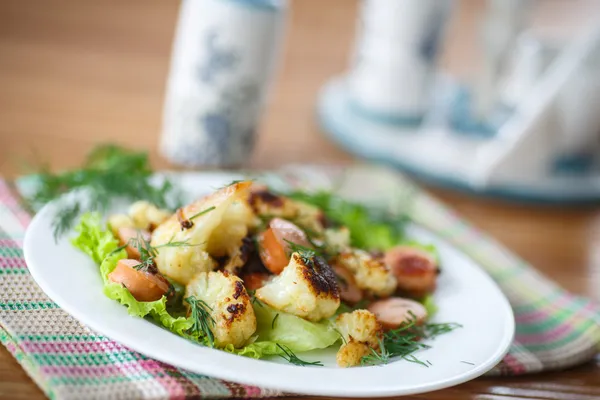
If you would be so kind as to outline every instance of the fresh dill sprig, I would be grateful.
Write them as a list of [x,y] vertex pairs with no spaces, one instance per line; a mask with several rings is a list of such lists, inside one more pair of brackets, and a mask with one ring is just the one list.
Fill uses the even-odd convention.
[[138,270],[142,270],[151,271],[156,268],[154,260],[158,255],[158,248],[175,247],[181,247],[198,246],[194,244],[190,244],[188,240],[182,241],[175,241],[174,236],[166,243],[156,246],[152,246],[149,240],[147,240],[139,231],[136,237],[131,239],[123,246],[121,248],[127,247],[129,245],[137,249],[137,250],[140,255],[140,264],[136,265],[134,268]]
[[278,320],[279,314],[278,312],[275,317],[274,317],[272,321],[271,328],[274,329],[277,318]]
[[314,266],[314,260],[316,256],[321,256],[321,253],[316,250],[290,241],[286,239],[283,240],[288,244],[288,248],[291,253],[297,253],[301,259],[304,264],[311,267]]
[[458,328],[462,328],[462,325],[457,323],[431,323],[423,325],[423,336],[429,339],[432,339],[438,336],[452,331]]
[[418,364],[428,368],[429,366],[427,363],[420,360],[415,356],[412,354],[408,354],[410,355],[402,356],[402,358],[407,361]]
[[152,247],[155,249],[167,247],[192,247],[201,245],[201,243],[197,244],[193,244],[189,243],[189,239],[188,239],[181,241],[175,241],[175,236],[171,237],[169,241],[166,243]]
[[133,267],[137,270],[149,271],[155,268],[155,264],[154,259],[158,254],[156,249],[152,247],[149,240],[147,239],[138,231],[136,238],[131,238],[128,242],[130,246],[135,247],[140,255],[140,264]]
[[277,343],[277,347],[284,353],[278,355],[283,358],[290,363],[299,366],[323,366],[322,362],[319,361],[309,362],[302,360],[288,347],[284,345],[278,344]]
[[307,255],[308,256],[313,257],[317,255],[317,253],[315,249],[311,248],[298,244],[286,239],[283,240],[287,243],[289,248],[291,252],[306,253]]
[[89,199],[84,202],[75,201],[59,203],[59,209],[53,222],[54,235],[56,240],[71,228],[79,215],[86,211],[107,212],[114,199],[121,198],[132,201],[139,200],[146,200],[162,208],[175,209],[173,202],[176,196],[172,196],[175,187],[166,179],[161,185],[151,184],[150,180],[152,173],[146,152],[131,151],[115,145],[104,145],[96,148],[88,155],[82,168],[75,170],[57,173],[53,173],[48,168],[44,168],[36,175],[39,183],[35,191],[28,199],[35,209],[66,194],[83,188]]
[[193,322],[192,326],[188,331],[189,334],[197,334],[207,339],[210,347],[214,347],[214,334],[212,330],[216,322],[210,314],[211,308],[205,301],[197,299],[193,296],[191,296],[184,299],[190,305],[191,311],[191,318]]
[[55,242],[72,227],[73,222],[78,216],[81,212],[81,207],[79,203],[73,203],[75,204],[66,205],[58,211],[55,217],[55,222],[53,228],[53,235]]
[[455,329],[462,326],[456,323],[433,323],[421,325],[416,324],[417,318],[411,312],[411,319],[406,322],[397,328],[386,332],[379,344],[379,352],[371,349],[371,353],[365,356],[361,360],[361,364],[368,365],[384,364],[388,362],[394,357],[399,357],[407,361],[428,367],[432,364],[428,362],[424,362],[416,357],[414,353],[422,349],[430,348],[430,346],[419,341],[422,339],[432,339],[442,334],[450,332]]
[[384,340],[378,339],[379,347],[378,351],[372,348],[369,349],[370,353],[362,357],[360,361],[362,366],[371,365],[376,365],[387,364],[391,356],[390,352],[386,348]]
[[263,305],[261,301],[255,296],[256,290],[247,290],[248,293],[251,298],[251,302],[253,305],[257,305],[261,307],[263,307]]
[[126,243],[116,248],[110,252],[107,256],[108,257],[109,257],[125,249],[129,244],[129,242]]
[[220,187],[214,188],[217,190],[223,189],[228,187],[242,182],[249,181],[253,182],[256,180],[254,179],[241,179],[239,180],[233,180],[230,182]]
[[212,206],[195,214],[188,218],[188,220],[191,220],[207,213],[215,209],[216,207],[214,206]]

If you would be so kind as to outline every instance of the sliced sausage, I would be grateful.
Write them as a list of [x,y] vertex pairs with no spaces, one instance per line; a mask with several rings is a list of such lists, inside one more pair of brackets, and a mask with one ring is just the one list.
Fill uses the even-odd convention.
[[273,276],[266,273],[256,272],[252,272],[254,273],[249,273],[243,276],[244,285],[247,290],[256,290],[264,286],[267,282]]
[[259,252],[260,257],[263,263],[268,270],[275,274],[279,274],[289,262],[289,245],[288,241],[306,247],[310,247],[306,234],[297,226],[291,222],[280,218],[273,218],[270,222],[267,230],[258,236]]
[[406,323],[416,319],[416,324],[422,324],[427,318],[427,311],[423,305],[415,301],[408,299],[396,297],[391,297],[386,299],[376,301],[372,303],[367,307],[377,318],[385,330],[395,329]]
[[135,299],[142,302],[146,302],[158,300],[169,291],[170,286],[167,280],[160,274],[154,274],[147,271],[139,270],[134,268],[141,263],[137,260],[131,259],[123,259],[118,261],[117,265],[113,271],[107,275],[110,281],[124,285],[128,289]]
[[144,240],[149,242],[151,238],[151,234],[146,230],[142,230],[130,227],[122,227],[118,229],[117,235],[119,240],[120,245],[127,245],[126,249],[128,257],[132,259],[137,259],[139,260],[141,256],[136,246],[129,244],[131,239],[137,239],[139,235],[139,237]]
[[354,276],[345,268],[341,266],[337,265],[333,265],[333,269],[338,279],[338,285],[340,292],[340,296],[342,300],[350,304],[355,304],[362,300],[364,296],[363,292],[356,284]]
[[397,246],[387,251],[385,255],[385,262],[391,270],[396,278],[398,283],[398,289],[402,292],[411,297],[418,298],[425,296],[435,290],[438,271],[438,267],[435,258],[430,254],[423,250],[406,246]]

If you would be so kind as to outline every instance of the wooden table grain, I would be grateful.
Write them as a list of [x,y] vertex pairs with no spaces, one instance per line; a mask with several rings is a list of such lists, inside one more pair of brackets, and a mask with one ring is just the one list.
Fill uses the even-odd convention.
[[[178,2],[161,0],[1,0],[0,5],[0,175],[15,176],[28,165],[46,163],[55,168],[76,167],[90,148],[100,142],[115,142],[149,151],[153,162],[158,168],[170,166],[156,154],[162,104]],[[294,0],[282,67],[278,75],[269,107],[261,122],[260,137],[251,162],[251,167],[268,168],[292,162],[349,163],[354,159],[326,140],[314,122],[314,104],[319,89],[326,80],[346,67],[353,38],[357,4],[356,0]],[[537,207],[474,198],[433,188],[433,193],[567,289],[600,300],[600,208],[596,206],[569,208]],[[512,378],[481,378],[450,389],[410,398],[421,399],[591,399],[600,398],[600,358],[589,364],[566,371]],[[476,26],[483,7],[480,0],[458,1],[443,59],[444,67],[463,77],[472,76],[479,66]],[[599,1],[546,1],[535,17],[537,23],[566,31],[597,14]],[[42,399],[43,395],[5,349],[0,348],[0,399]]]

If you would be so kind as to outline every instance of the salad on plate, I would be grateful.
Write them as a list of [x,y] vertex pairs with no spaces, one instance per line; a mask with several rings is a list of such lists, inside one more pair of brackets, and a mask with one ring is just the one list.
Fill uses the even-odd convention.
[[300,192],[280,193],[254,181],[245,180],[234,182],[171,212],[148,201],[136,201],[129,205],[127,213],[106,215],[92,211],[81,216],[71,243],[90,256],[99,267],[104,294],[125,306],[131,315],[148,319],[178,335],[202,345],[253,358],[281,357],[296,365],[323,365],[318,361],[303,361],[301,352],[328,348],[336,349],[336,362],[341,367],[382,364],[396,360],[404,360],[428,366],[416,353],[430,345],[423,342],[460,326],[453,323],[433,323],[429,320],[435,312],[432,295],[436,287],[440,261],[434,247],[405,239],[401,220],[385,218],[360,205],[343,200],[327,192]]

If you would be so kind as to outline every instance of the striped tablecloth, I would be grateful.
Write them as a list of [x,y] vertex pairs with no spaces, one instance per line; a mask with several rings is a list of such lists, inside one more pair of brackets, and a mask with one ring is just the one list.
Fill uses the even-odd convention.
[[[31,217],[19,201],[19,196],[7,182],[0,180],[0,340],[48,396],[57,399],[102,399],[135,398],[151,399],[218,398],[240,398],[274,396],[280,394],[271,390],[232,383],[196,374],[150,359],[92,331],[60,309],[40,290],[31,277],[23,258],[22,240]],[[339,191],[350,197],[372,196],[361,200],[384,201],[390,209],[405,208],[413,221],[438,234],[478,262],[496,281],[510,300],[516,316],[516,336],[509,353],[489,374],[494,375],[515,375],[568,368],[590,360],[598,353],[600,342],[600,307],[591,301],[568,293],[524,262],[399,175],[366,168],[348,170],[294,167],[279,173],[285,182],[300,186],[335,185]]]

